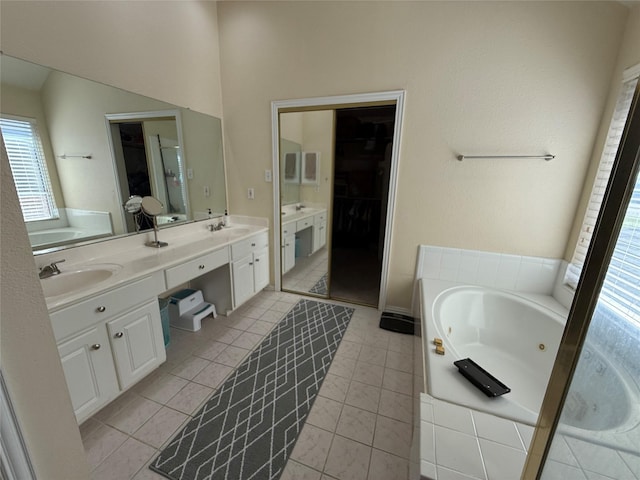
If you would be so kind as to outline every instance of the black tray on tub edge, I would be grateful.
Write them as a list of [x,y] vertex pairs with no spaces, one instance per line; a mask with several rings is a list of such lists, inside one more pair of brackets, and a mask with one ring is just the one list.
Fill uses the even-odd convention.
[[463,376],[486,395],[490,397],[496,397],[508,393],[512,390],[469,358],[464,359],[453,362]]

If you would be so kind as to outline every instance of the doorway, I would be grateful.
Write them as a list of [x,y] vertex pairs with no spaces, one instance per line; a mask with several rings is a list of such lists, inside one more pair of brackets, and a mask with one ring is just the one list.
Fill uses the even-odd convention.
[[396,105],[377,106],[336,109],[333,204],[330,279],[329,297],[354,303],[377,306],[379,297],[387,210],[385,201],[388,196]]
[[[190,212],[183,155],[180,116],[172,111],[121,114],[106,114],[110,146],[112,150],[120,200],[123,206],[131,196],[153,196],[163,204],[162,214],[157,217],[158,224],[173,223],[188,220]],[[123,222],[128,233],[149,229],[153,226],[147,219],[140,215],[137,219],[122,210]]]
[[[381,310],[385,309],[388,284],[390,245],[392,231],[404,91],[387,92],[272,102],[273,173],[274,189],[274,260],[276,289],[374,306]],[[331,145],[326,156],[319,146],[308,147],[305,140],[304,127],[292,130],[290,119],[308,112],[330,112],[332,122]],[[292,288],[292,272],[296,272],[296,264],[306,264],[314,274],[327,273],[312,286],[306,284],[311,281],[311,275],[297,275],[297,286]],[[308,201],[304,196],[304,190],[317,194]],[[349,124],[354,133],[349,141]],[[362,280],[363,274],[368,279],[367,286]],[[308,217],[309,223],[297,220]],[[328,189],[327,197],[320,195]],[[334,260],[334,242],[337,247]],[[349,264],[345,259],[356,260]],[[360,273],[353,275],[357,267]],[[356,147],[347,145],[351,141]],[[327,155],[331,161],[327,166]]]

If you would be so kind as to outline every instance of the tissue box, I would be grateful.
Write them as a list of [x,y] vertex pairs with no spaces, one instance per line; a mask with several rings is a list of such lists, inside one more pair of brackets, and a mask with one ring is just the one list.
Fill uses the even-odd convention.
[[214,304],[205,302],[201,291],[193,289],[185,289],[171,295],[169,306],[169,314],[171,326],[181,329],[191,331],[197,331],[201,329],[201,323],[202,319],[209,315],[217,316]]

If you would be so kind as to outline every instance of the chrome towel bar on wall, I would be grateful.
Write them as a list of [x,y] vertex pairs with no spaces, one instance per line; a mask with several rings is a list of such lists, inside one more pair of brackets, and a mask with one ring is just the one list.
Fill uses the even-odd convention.
[[545,161],[549,161],[555,158],[556,155],[546,154],[544,155],[533,155],[529,156],[525,155],[493,155],[483,156],[461,155],[457,155],[457,160],[462,161],[466,159],[499,159],[503,158],[526,159],[544,159]]

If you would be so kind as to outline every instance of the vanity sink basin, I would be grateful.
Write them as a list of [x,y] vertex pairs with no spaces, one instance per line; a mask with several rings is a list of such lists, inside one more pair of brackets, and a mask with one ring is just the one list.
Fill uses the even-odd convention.
[[227,227],[223,230],[227,233],[228,236],[233,237],[238,237],[250,233],[251,229],[247,227],[239,227],[229,226],[231,227]]
[[54,297],[67,294],[74,291],[94,286],[110,278],[122,268],[120,265],[113,264],[109,265],[99,265],[77,268],[74,270],[62,271],[60,274],[41,280],[41,283],[45,297]]

